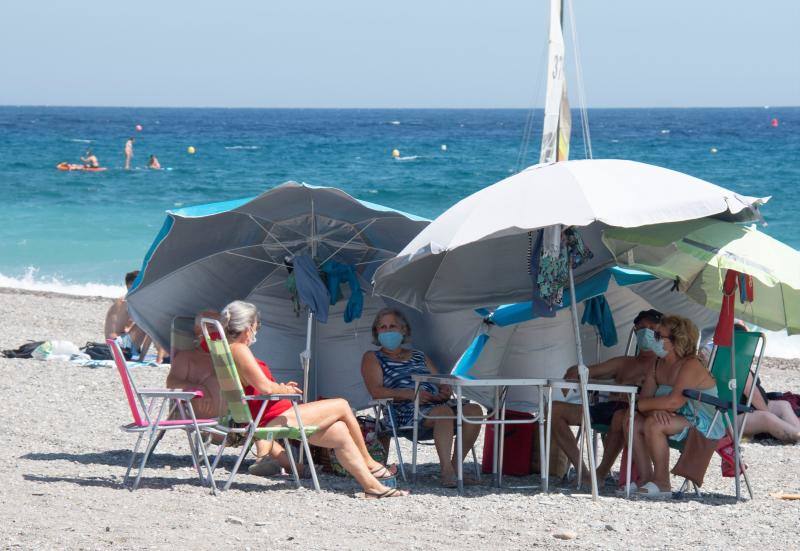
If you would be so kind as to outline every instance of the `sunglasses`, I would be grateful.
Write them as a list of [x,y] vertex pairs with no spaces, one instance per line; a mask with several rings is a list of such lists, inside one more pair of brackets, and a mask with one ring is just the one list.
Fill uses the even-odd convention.
[[670,335],[663,335],[659,332],[655,332],[654,336],[656,341],[667,340],[672,341],[673,337]]

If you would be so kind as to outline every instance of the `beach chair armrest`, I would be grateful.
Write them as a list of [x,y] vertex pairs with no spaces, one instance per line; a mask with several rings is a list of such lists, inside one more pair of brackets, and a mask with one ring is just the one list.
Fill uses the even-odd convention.
[[[682,393],[685,397],[711,405],[720,410],[728,410],[730,407],[730,403],[717,397],[702,393],[701,391],[687,389]],[[749,413],[755,410],[753,407],[739,404],[737,408],[737,413]]]
[[198,391],[181,390],[171,389],[142,389],[138,391],[142,397],[161,398],[166,398],[180,400],[190,400],[196,397],[202,397],[202,392]]
[[275,400],[286,399],[292,401],[298,401],[302,399],[302,395],[298,394],[268,394],[266,395],[251,395],[245,396],[245,400],[250,401],[256,401]]

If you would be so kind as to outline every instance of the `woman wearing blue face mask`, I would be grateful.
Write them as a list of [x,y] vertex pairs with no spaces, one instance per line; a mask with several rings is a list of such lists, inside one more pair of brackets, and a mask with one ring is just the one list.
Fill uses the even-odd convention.
[[[373,343],[380,349],[364,353],[362,361],[362,374],[369,393],[375,399],[392,398],[392,411],[395,422],[399,427],[412,425],[414,414],[414,398],[415,386],[412,376],[416,374],[436,374],[438,370],[423,352],[402,346],[410,341],[411,331],[409,324],[401,312],[387,308],[377,313],[372,326]],[[463,446],[461,458],[457,457],[454,447],[454,425],[452,419],[421,419],[418,438],[422,440],[433,438],[440,461],[442,486],[449,488],[456,487],[455,462],[463,458],[472,447],[480,432],[480,425],[467,423],[463,428]],[[451,397],[451,388],[446,385],[436,385],[423,382],[420,386],[420,412],[425,415],[436,416],[455,416],[455,407],[445,403]],[[480,416],[484,413],[478,404],[464,404],[463,409],[465,416]],[[465,483],[477,482],[465,476]]]
[[697,354],[699,335],[697,328],[690,320],[677,316],[665,316],[655,333],[652,349],[659,359],[654,369],[648,374],[642,387],[642,397],[637,402],[637,409],[643,416],[643,422],[638,423],[635,428],[633,457],[641,478],[639,493],[645,497],[671,497],[671,487],[669,471],[669,450],[668,439],[680,441],[686,438],[690,429],[695,428],[702,434],[712,439],[722,438],[725,431],[721,418],[712,426],[714,408],[706,404],[688,400],[682,393],[688,389],[697,390],[713,396],[717,395],[716,382]]

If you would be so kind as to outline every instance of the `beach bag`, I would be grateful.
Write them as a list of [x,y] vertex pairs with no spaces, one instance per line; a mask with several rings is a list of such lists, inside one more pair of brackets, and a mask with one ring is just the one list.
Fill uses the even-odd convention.
[[[721,471],[723,477],[732,478],[734,477],[735,469],[735,451],[733,441],[730,435],[726,435],[725,437],[719,440],[716,451],[721,459]],[[748,467],[742,460],[740,463],[740,474],[744,474],[744,470]]]
[[[369,453],[374,460],[384,465],[388,457],[383,445],[379,441],[375,419],[368,416],[358,416],[357,419]],[[327,462],[332,473],[338,476],[351,476],[337,460],[334,450],[329,450]],[[320,464],[324,471],[326,461],[320,457]]]
[[701,487],[706,472],[712,456],[717,449],[718,444],[718,440],[712,440],[707,438],[694,427],[690,427],[685,444],[679,459],[671,471],[673,475],[685,478],[693,482],[696,486]]
[[32,341],[22,345],[16,349],[3,350],[2,355],[7,358],[21,358],[30,359],[34,350],[45,343],[47,341]]
[[[104,342],[93,342],[89,341],[85,346],[81,348],[81,351],[89,356],[93,360],[114,360],[113,355],[108,345]],[[132,358],[132,354],[130,349],[121,349],[126,360],[130,361]]]

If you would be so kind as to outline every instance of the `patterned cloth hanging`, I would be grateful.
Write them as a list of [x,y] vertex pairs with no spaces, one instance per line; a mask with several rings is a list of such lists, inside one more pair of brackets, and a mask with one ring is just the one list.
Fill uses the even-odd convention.
[[546,242],[551,236],[543,230],[529,233],[530,241],[529,272],[531,276],[533,286],[532,307],[534,315],[549,317],[554,317],[557,309],[563,306],[563,292],[569,285],[569,261],[574,269],[592,258],[593,254],[585,244],[576,228],[572,227],[567,227],[560,232],[559,254],[555,257],[552,253],[551,243]]

